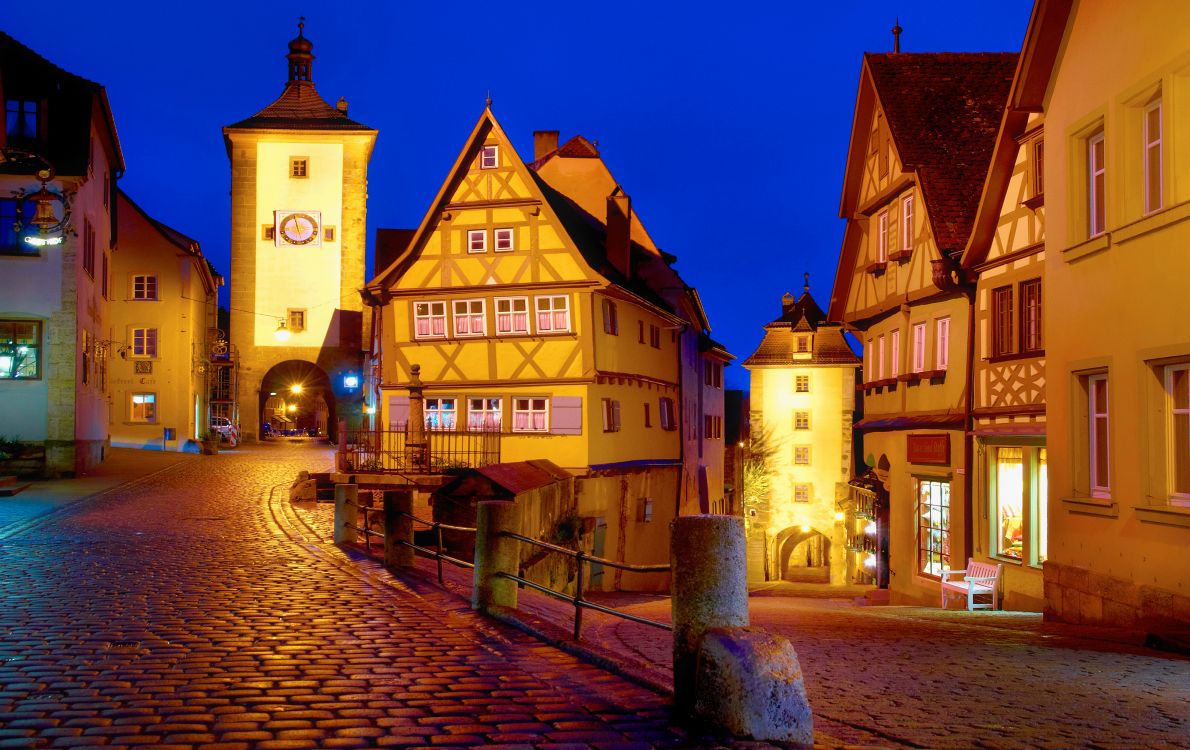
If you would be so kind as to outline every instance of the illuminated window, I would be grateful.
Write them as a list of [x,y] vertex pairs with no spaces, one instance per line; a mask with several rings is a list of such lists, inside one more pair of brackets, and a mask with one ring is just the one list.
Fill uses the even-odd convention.
[[1089,236],[1097,236],[1105,231],[1106,224],[1105,201],[1105,139],[1102,129],[1088,138],[1086,142],[1087,156],[1087,166],[1088,226]]
[[482,336],[486,334],[486,317],[484,300],[479,299],[471,300],[457,300],[453,302],[454,329],[455,335],[460,337],[475,336]]
[[307,157],[291,157],[290,162],[290,178],[304,178],[308,177],[308,161]]
[[497,334],[527,334],[529,330],[528,299],[524,297],[516,297],[514,298],[499,298],[495,300]]
[[602,299],[603,331],[610,335],[618,335],[619,331],[616,305],[612,300],[606,299]]
[[502,398],[468,398],[468,405],[467,424],[468,430],[500,431],[502,422]]
[[514,230],[510,228],[502,228],[494,230],[495,242],[495,252],[506,252],[514,250]]
[[158,284],[156,275],[134,275],[132,278],[132,300],[146,301],[158,299]]
[[910,194],[901,199],[901,249],[904,251],[912,251],[913,247],[914,233],[914,196]]
[[926,331],[926,323],[915,323],[912,327],[912,372],[916,373],[924,371],[925,357]]
[[513,398],[513,419],[512,432],[546,432],[548,428],[548,400],[544,398]]
[[1024,450],[1019,447],[997,447],[995,451],[995,473],[994,516],[996,527],[996,555],[1022,560],[1024,552],[1024,513],[1025,489]]
[[810,429],[810,412],[806,411],[796,411],[794,417],[794,430],[806,430]]
[[936,321],[935,362],[935,369],[940,370],[947,370],[949,362],[949,342],[950,322],[949,318],[941,318]]
[[158,337],[156,328],[132,328],[132,349],[131,354],[134,357],[147,358],[156,358],[158,351]]
[[1034,506],[1034,523],[1036,543],[1032,564],[1041,565],[1048,557],[1048,448],[1038,448],[1036,495],[1037,501]]
[[1162,187],[1163,183],[1162,168],[1162,101],[1158,99],[1149,104],[1144,111],[1144,162],[1145,212],[1149,213],[1159,210],[1163,206]]
[[989,493],[991,528],[991,548],[994,555],[1039,566],[1047,557],[1046,539],[1048,515],[1048,479],[1047,450],[1042,447],[1018,446],[997,446],[990,449]]
[[811,499],[811,485],[807,484],[794,484],[794,502],[803,503],[808,503]]
[[808,393],[810,389],[810,379],[808,375],[797,375],[795,378],[795,392],[802,393]]
[[414,326],[415,338],[444,338],[446,334],[446,307],[445,302],[436,301],[432,302],[414,302]]
[[918,530],[918,569],[922,574],[939,578],[942,570],[951,568],[950,529],[950,484],[942,481],[915,479],[917,502]]
[[0,320],[0,380],[37,379],[41,377],[40,367],[41,337],[41,322],[24,320]]
[[154,423],[156,420],[155,397],[155,393],[132,393],[130,396],[130,414],[129,419],[133,422]]
[[431,430],[444,431],[455,429],[457,417],[457,402],[455,398],[426,398],[424,402],[424,419],[426,428]]
[[498,146],[494,145],[483,146],[481,153],[480,165],[482,169],[493,169],[498,167],[499,163]]
[[467,232],[468,242],[468,253],[484,253],[487,249],[487,234],[486,230],[470,230]]
[[602,401],[603,432],[616,432],[620,430],[620,404],[618,400],[604,398]]
[[794,465],[810,465],[811,461],[811,450],[810,446],[794,446]]
[[570,331],[569,297],[565,295],[557,296],[540,296],[535,298],[535,302],[538,332],[566,332]]
[[304,331],[306,327],[306,309],[299,309],[291,308],[287,310],[287,328],[293,333]]

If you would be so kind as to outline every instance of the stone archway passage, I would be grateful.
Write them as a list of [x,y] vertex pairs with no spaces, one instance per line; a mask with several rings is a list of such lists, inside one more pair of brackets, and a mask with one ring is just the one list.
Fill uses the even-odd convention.
[[793,527],[780,532],[774,541],[774,551],[780,580],[806,583],[830,583],[830,559],[831,541],[827,536],[813,529],[804,530],[800,527]]
[[288,432],[307,434],[334,439],[336,427],[335,398],[328,375],[318,365],[300,360],[289,360],[271,367],[261,381],[258,410],[261,425],[268,423],[274,432],[284,434]]

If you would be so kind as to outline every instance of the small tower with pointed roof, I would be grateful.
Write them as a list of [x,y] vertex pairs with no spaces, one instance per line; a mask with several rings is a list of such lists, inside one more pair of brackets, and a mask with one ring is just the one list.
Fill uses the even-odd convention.
[[285,397],[294,384],[303,386],[297,410],[320,413],[316,422],[333,430],[336,419],[351,419],[359,410],[363,378],[361,353],[368,329],[357,290],[365,281],[367,168],[378,131],[349,118],[345,99],[332,106],[317,93],[312,73],[313,42],[304,35],[305,19],[301,18],[297,36],[286,45],[287,76],[280,97],[254,115],[222,129],[232,172],[231,262],[231,341],[240,358],[238,393],[240,430],[248,440],[257,436],[267,400]]
[[742,364],[750,372],[752,449],[767,448],[768,491],[765,497],[743,497],[749,537],[749,580],[803,580],[841,585],[848,582],[846,536],[843,522],[836,520],[837,502],[845,494],[852,467],[852,423],[855,404],[855,376],[861,360],[853,353],[840,326],[826,322],[826,315],[810,294],[809,277],[806,273],[803,294],[797,298],[788,293],[782,296],[780,315],[766,326],[760,347]]

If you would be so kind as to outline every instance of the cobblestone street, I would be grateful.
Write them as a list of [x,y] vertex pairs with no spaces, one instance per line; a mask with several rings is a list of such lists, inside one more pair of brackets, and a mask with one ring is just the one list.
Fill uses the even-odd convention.
[[284,486],[270,503],[270,488],[290,482],[298,470],[325,468],[330,453],[312,446],[266,445],[179,464],[145,481],[79,504],[3,540],[0,555],[0,747],[154,746],[179,748],[456,747],[478,744],[549,747],[714,746],[714,739],[690,737],[671,725],[665,698],[584,663],[515,631],[477,618],[454,595],[372,574],[332,548],[292,537]]

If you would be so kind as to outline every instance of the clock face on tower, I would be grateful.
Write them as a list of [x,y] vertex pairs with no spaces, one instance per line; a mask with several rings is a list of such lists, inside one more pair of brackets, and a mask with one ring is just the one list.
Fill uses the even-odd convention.
[[320,212],[314,211],[277,211],[275,237],[277,246],[320,246]]

